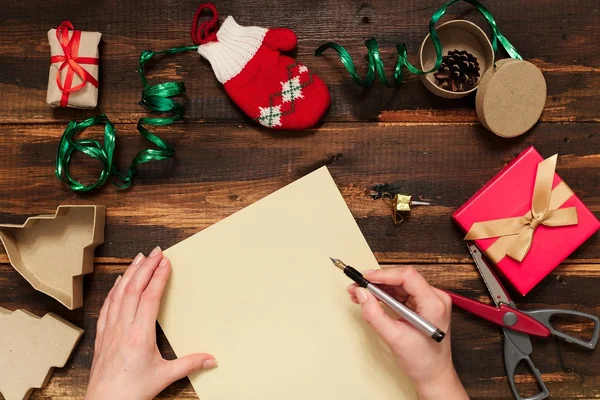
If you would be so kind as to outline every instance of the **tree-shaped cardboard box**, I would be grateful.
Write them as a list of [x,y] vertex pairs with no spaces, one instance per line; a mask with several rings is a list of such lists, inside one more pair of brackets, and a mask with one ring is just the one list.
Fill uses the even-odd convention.
[[41,318],[25,310],[17,310],[12,312],[0,306],[0,397],[9,400],[25,400],[29,398],[34,388],[44,388],[48,383],[55,367],[64,367],[83,333],[81,329],[51,313],[47,314]]
[[71,310],[81,307],[83,303],[83,276],[93,271],[95,248],[104,242],[105,207],[97,205],[71,205],[58,207],[54,215],[41,215],[28,218],[24,224],[0,224],[0,237],[12,266],[36,289],[54,298]]

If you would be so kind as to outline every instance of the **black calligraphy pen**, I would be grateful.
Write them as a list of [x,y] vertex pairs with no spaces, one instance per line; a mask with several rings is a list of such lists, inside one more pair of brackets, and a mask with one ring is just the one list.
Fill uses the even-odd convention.
[[378,299],[387,305],[412,325],[436,341],[441,342],[446,335],[443,331],[438,328],[433,324],[385,292],[379,287],[365,279],[361,273],[352,267],[347,265],[340,260],[331,258],[331,261],[351,279],[361,287],[365,288],[370,292]]

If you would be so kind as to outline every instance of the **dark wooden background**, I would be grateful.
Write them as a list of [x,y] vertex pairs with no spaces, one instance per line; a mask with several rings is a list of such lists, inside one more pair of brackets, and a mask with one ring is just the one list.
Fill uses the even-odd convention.
[[[302,132],[272,132],[254,125],[226,96],[206,61],[193,52],[169,57],[152,68],[153,81],[184,80],[188,90],[185,122],[157,130],[177,151],[176,159],[143,165],[132,189],[123,191],[109,185],[95,194],[76,195],[53,176],[56,146],[67,122],[105,112],[118,128],[117,165],[124,170],[137,151],[148,146],[135,131],[136,119],[147,114],[138,104],[142,88],[136,72],[139,53],[145,49],[161,49],[190,44],[189,27],[198,1],[84,1],[2,0],[0,18],[0,222],[17,224],[30,215],[53,212],[59,204],[106,204],[106,242],[97,251],[95,272],[85,279],[85,307],[71,312],[33,288],[9,265],[5,253],[0,249],[0,305],[10,309],[24,308],[39,314],[54,311],[87,331],[66,368],[56,370],[46,390],[34,392],[33,398],[74,399],[84,397],[90,365],[97,313],[111,284],[139,251],[148,252],[155,244],[167,248],[323,165],[327,165],[379,261],[386,266],[413,264],[434,284],[486,302],[489,297],[450,218],[451,213],[526,146],[534,145],[545,157],[559,152],[559,173],[597,216],[600,212],[600,67],[600,45],[594,35],[600,20],[600,11],[596,0],[512,0],[487,2],[501,29],[523,56],[542,69],[548,84],[548,99],[540,123],[524,136],[509,141],[498,138],[477,123],[473,97],[452,101],[435,97],[412,75],[398,89],[389,89],[377,84],[367,89],[355,87],[332,52],[319,59],[312,55],[317,46],[332,39],[348,47],[362,72],[365,68],[363,39],[377,35],[389,73],[393,69],[395,42],[406,41],[412,61],[427,31],[427,22],[441,1],[403,0],[388,1],[342,0],[318,1],[234,0],[217,2],[222,16],[233,15],[243,25],[288,26],[299,34],[298,58],[324,79],[331,91],[333,105],[318,128]],[[79,29],[102,31],[100,90],[100,103],[96,110],[53,109],[45,104],[50,54],[45,32],[67,18]],[[501,334],[498,328],[456,309],[453,318],[453,345],[456,367],[472,399],[511,399],[503,367]],[[596,234],[518,304],[521,308],[562,307],[600,314],[600,237]],[[555,399],[600,399],[600,352],[586,351],[556,340],[533,340],[533,357]],[[396,182],[406,192],[432,201],[434,206],[416,209],[402,226],[393,226],[386,205],[365,195],[373,184]],[[179,381],[161,394],[161,398],[196,398],[188,380]],[[482,18],[465,3],[450,8],[447,18],[467,18],[484,26]],[[77,156],[74,171],[82,178],[93,178],[99,170],[93,161]],[[527,390],[533,390],[533,380],[524,372],[517,377]],[[174,357],[162,333],[158,341],[166,356]],[[576,334],[581,325],[565,323],[562,328]],[[99,137],[101,129],[92,129],[85,135]]]

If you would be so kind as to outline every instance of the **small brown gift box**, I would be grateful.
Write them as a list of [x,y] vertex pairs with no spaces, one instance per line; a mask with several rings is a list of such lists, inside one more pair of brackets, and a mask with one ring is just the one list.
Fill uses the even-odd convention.
[[101,33],[93,32],[77,31],[69,21],[65,21],[55,29],[51,29],[48,33],[48,38],[51,49],[51,64],[50,68],[46,103],[56,107],[93,108],[97,106],[98,94],[99,54],[98,46],[101,38]]

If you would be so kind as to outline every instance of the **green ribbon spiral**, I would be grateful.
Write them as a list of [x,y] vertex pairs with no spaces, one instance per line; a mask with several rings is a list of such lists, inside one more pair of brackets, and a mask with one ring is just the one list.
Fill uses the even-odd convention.
[[483,4],[476,0],[450,0],[439,8],[432,16],[429,25],[429,31],[436,53],[436,62],[432,69],[424,71],[412,65],[408,60],[406,44],[402,43],[396,45],[398,57],[391,82],[386,77],[383,61],[381,59],[376,39],[372,38],[365,41],[368,52],[368,66],[365,78],[361,79],[358,74],[351,56],[345,48],[333,42],[326,43],[318,48],[315,52],[315,56],[321,56],[324,51],[330,48],[336,51],[342,63],[349,73],[353,81],[360,86],[370,86],[377,76],[380,82],[387,87],[397,87],[403,81],[403,68],[405,67],[414,74],[422,75],[434,72],[440,67],[442,60],[442,47],[438,33],[435,29],[435,25],[445,13],[449,6],[460,1],[464,1],[476,7],[479,12],[484,16],[492,30],[492,47],[495,55],[498,51],[498,41],[512,58],[523,59],[514,47],[500,31],[492,14]]
[[[87,192],[102,187],[113,176],[113,184],[120,188],[129,188],[137,171],[137,166],[151,161],[164,160],[173,156],[176,152],[165,141],[148,130],[145,126],[165,126],[182,119],[185,112],[183,105],[171,98],[185,93],[185,86],[183,82],[168,82],[150,85],[145,77],[144,70],[146,63],[156,55],[179,53],[197,49],[199,46],[187,46],[155,52],[148,50],[141,52],[140,59],[139,74],[144,88],[140,105],[151,111],[172,114],[166,117],[143,117],[138,120],[137,129],[141,135],[155,145],[159,149],[145,149],[138,152],[125,173],[121,173],[113,164],[116,136],[116,128],[104,114],[79,122],[71,121],[66,128],[61,138],[58,148],[56,162],[56,176],[70,187],[74,192]],[[74,179],[71,175],[69,166],[72,154],[77,151],[81,152],[101,162],[103,167],[98,180],[92,184],[86,185]],[[76,139],[76,136],[89,127],[95,125],[105,125],[104,139],[103,143],[93,139]]]

